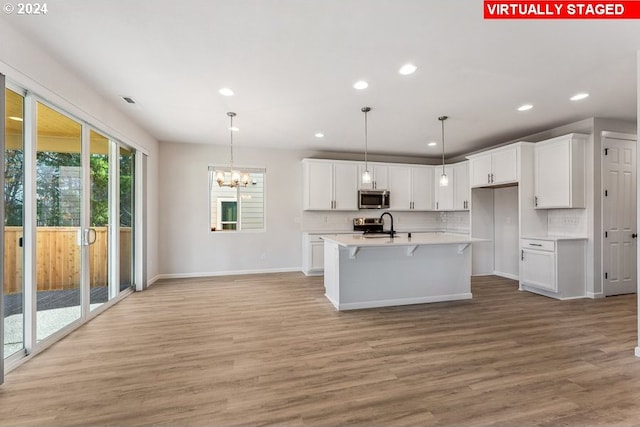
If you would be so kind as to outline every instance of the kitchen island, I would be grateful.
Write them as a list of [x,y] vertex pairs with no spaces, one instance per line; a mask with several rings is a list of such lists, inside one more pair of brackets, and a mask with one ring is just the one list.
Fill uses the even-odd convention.
[[338,235],[324,235],[324,273],[325,295],[338,310],[345,310],[436,302],[468,299],[472,298],[471,287],[471,244],[484,240],[460,234],[444,233],[413,233],[410,238],[406,232],[392,238],[388,236]]

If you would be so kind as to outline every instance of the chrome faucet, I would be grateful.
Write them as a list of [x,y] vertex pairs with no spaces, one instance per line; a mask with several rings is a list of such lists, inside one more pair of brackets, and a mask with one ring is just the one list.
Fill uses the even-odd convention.
[[392,214],[389,212],[385,212],[380,216],[380,220],[382,220],[385,215],[387,215],[390,217],[391,221],[389,233],[391,238],[393,238],[395,234],[394,227],[394,222]]

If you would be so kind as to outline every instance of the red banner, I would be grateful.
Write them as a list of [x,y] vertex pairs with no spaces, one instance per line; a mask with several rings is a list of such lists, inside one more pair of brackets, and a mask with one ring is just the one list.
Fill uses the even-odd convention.
[[508,1],[500,0],[496,1],[484,0],[484,19],[580,19],[584,20],[591,19],[640,19],[640,1],[519,1]]

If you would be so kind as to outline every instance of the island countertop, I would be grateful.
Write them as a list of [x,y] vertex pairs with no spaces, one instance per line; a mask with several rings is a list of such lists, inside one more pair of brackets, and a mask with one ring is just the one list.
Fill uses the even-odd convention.
[[350,235],[342,234],[324,235],[320,237],[324,240],[331,241],[336,243],[340,246],[349,248],[357,247],[361,248],[366,247],[414,246],[433,245],[462,244],[487,241],[485,239],[473,238],[464,234],[446,233],[440,232],[412,233],[411,238],[406,232],[397,234],[393,239],[388,236],[378,236]]

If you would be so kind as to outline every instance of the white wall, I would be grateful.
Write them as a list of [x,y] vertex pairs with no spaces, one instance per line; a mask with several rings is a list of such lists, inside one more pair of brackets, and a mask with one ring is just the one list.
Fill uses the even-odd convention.
[[9,83],[13,83],[32,92],[80,119],[92,124],[100,130],[148,154],[148,191],[147,195],[148,227],[147,247],[148,251],[147,267],[148,277],[152,278],[158,274],[158,213],[158,144],[155,139],[114,106],[111,102],[54,58],[47,51],[24,37],[8,25],[0,25],[0,73],[5,74]]
[[499,275],[516,279],[519,277],[519,250],[518,197],[518,187],[495,188],[494,192],[494,267],[495,273]]
[[266,232],[209,232],[208,166],[212,164],[228,163],[229,145],[162,143],[160,145],[160,230],[159,255],[162,277],[219,275],[246,272],[301,270],[301,209],[302,205],[301,160],[306,153],[289,150],[255,149],[242,148],[234,144],[234,160],[238,167],[266,167]]

